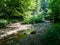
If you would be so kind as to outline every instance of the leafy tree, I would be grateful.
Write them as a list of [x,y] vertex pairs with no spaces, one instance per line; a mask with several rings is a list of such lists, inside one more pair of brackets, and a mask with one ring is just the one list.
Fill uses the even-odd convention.
[[27,14],[31,14],[31,13],[34,8],[36,3],[35,4],[35,0],[0,0],[0,10],[1,8],[0,13],[1,15],[5,15],[6,18],[10,16],[15,16],[13,15],[18,16],[22,16]]
[[35,15],[38,15],[41,7],[41,0],[36,0],[35,10],[34,8],[33,13]]
[[53,16],[54,22],[60,22],[60,0],[51,0],[49,4],[49,7],[52,11],[51,16]]

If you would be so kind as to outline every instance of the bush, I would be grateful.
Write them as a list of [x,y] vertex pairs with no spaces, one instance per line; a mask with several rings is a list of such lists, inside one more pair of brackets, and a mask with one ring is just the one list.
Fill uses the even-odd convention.
[[46,45],[60,45],[60,23],[56,24],[54,24],[47,32],[45,36],[45,41]]
[[27,24],[32,23],[40,23],[44,21],[44,16],[42,15],[27,15],[29,16],[25,16],[23,23],[29,23]]
[[7,22],[8,24],[7,20],[1,19],[0,20],[0,28],[2,28],[6,27]]

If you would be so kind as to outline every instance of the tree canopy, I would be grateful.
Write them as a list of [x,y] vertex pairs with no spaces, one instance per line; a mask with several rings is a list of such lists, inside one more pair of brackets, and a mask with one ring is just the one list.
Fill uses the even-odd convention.
[[[26,12],[29,12],[30,13],[33,10],[36,4],[36,2],[35,2],[36,0],[0,0],[0,8],[1,10],[0,10],[0,13],[3,13],[3,15],[23,15],[26,14]],[[30,12],[29,12],[30,11]]]

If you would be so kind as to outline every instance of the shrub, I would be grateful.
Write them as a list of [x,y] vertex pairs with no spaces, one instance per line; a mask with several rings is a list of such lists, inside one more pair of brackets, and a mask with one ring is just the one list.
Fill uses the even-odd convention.
[[44,21],[44,16],[42,15],[29,15],[25,17],[23,23],[39,23]]
[[7,20],[1,19],[0,20],[0,28],[2,28],[6,27],[7,22],[8,24]]
[[56,24],[54,24],[46,33],[45,37],[45,41],[46,45],[60,45],[60,23]]

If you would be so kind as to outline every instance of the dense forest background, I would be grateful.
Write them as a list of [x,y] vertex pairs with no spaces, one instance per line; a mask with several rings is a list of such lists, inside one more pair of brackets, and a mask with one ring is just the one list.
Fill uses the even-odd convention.
[[[60,0],[0,0],[0,32],[1,34],[0,35],[2,35],[2,36],[0,36],[0,38],[4,36],[2,34],[6,35],[5,34],[10,29],[8,26],[11,26],[11,25],[16,24],[16,25],[12,26],[15,27],[15,28],[12,29],[15,29],[17,27],[17,25],[19,25],[18,28],[16,29],[16,31],[21,28],[21,29],[28,28],[30,25],[32,25],[32,27],[34,27],[34,29],[37,29],[31,32],[31,30],[34,30],[30,28],[30,29],[28,29],[29,31],[24,31],[24,34],[22,33],[23,35],[20,35],[21,32],[23,32],[22,30],[21,32],[18,32],[18,34],[16,33],[16,34],[14,33],[14,36],[12,35],[14,38],[11,39],[11,40],[14,40],[12,42],[9,42],[10,40],[8,40],[8,37],[10,39],[11,36],[9,37],[9,36],[7,36],[7,38],[4,37],[2,40],[0,39],[1,40],[0,45],[2,45],[3,44],[3,45],[6,45],[6,44],[9,45],[9,44],[11,45],[11,44],[13,45],[19,45],[21,42],[20,42],[20,38],[23,38],[25,40],[25,38],[22,37],[26,37],[26,35],[29,35],[29,36],[27,36],[28,38],[27,38],[27,44],[26,45],[28,45],[28,43],[29,43],[29,45],[35,45],[35,43],[34,40],[36,40],[36,45],[40,45],[40,44],[42,45],[45,45],[46,44],[46,45],[60,45]],[[33,39],[32,39],[33,41],[30,44],[28,40],[31,40],[31,37],[33,36]],[[18,37],[17,38],[15,38],[17,34]],[[36,38],[38,34],[38,39]],[[41,43],[39,42],[37,40],[41,41]],[[25,26],[25,25],[29,25],[29,26]],[[20,27],[19,26],[22,26],[22,28]],[[7,35],[10,35],[7,33]],[[24,43],[21,44],[24,45]],[[18,24],[16,24],[17,22]],[[13,32],[13,30],[11,30]],[[5,30],[6,32],[4,32]],[[16,40],[18,40],[17,42]],[[41,44],[42,42],[43,44]],[[43,33],[43,36],[42,36]],[[6,29],[7,28],[7,30]],[[1,32],[1,31],[3,31]],[[29,34],[28,33],[29,32]],[[33,35],[33,34],[35,34]],[[34,36],[36,36],[34,37]],[[42,38],[40,39],[40,38]],[[41,40],[41,39],[43,39]],[[14,43],[14,42],[16,42]],[[22,25],[23,25],[23,26]],[[15,27],[16,26],[16,27]],[[24,26],[25,26],[25,27]],[[12,27],[11,27],[12,28]],[[8,29],[9,28],[9,29]],[[26,30],[26,29],[25,29]],[[38,31],[39,30],[39,31]],[[38,33],[37,33],[38,32]],[[26,34],[27,33],[27,34]],[[32,35],[32,36],[31,36]],[[15,36],[15,37],[14,36]],[[29,37],[30,36],[30,37]],[[34,39],[35,38],[35,39]],[[26,43],[26,42],[25,43]],[[3,43],[4,43],[4,44]],[[9,43],[9,44],[8,44]],[[13,44],[12,44],[13,43]]]
[[[52,20],[50,21],[54,20],[54,22],[59,22],[60,20],[60,15],[59,17],[60,13],[60,8],[59,10],[60,6],[59,5],[60,1],[56,0],[58,1],[52,0],[53,1],[47,0],[28,0],[30,1],[26,0],[1,0],[0,3],[0,19],[4,19],[8,21],[8,22],[12,20],[12,19],[15,20],[13,19],[18,19],[20,22],[22,19],[23,23],[31,23],[35,22],[33,23],[38,22],[36,23],[41,22],[45,20],[46,17],[47,19],[48,20]],[[57,16],[57,14],[58,14],[58,15]]]

